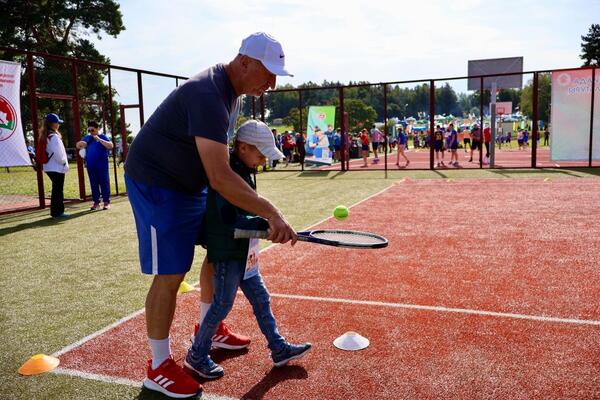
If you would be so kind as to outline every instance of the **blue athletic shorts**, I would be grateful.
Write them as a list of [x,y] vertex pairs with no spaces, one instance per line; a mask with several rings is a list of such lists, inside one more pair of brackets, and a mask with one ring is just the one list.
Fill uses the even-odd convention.
[[125,180],[128,196],[133,212],[137,230],[141,269],[144,274],[160,275],[169,274],[183,274],[189,271],[193,261],[195,246],[199,239],[202,231],[202,225],[206,209],[206,189],[196,194],[190,194],[170,189],[150,186],[133,180],[126,175]]

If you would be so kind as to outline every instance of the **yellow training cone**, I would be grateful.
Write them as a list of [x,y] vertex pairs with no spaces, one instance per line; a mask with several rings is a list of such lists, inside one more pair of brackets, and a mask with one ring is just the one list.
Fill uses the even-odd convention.
[[60,361],[58,358],[41,354],[36,354],[27,361],[18,369],[18,373],[26,376],[39,374],[51,371],[59,365]]
[[196,290],[195,289],[194,287],[185,281],[182,281],[178,290],[178,294],[186,293],[192,291]]
[[551,179],[550,178],[546,178],[545,177],[544,182],[551,182]]

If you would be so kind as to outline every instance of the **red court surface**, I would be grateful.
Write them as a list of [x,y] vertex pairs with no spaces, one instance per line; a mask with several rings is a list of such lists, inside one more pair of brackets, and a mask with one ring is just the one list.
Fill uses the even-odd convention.
[[[494,168],[530,168],[532,154],[531,147],[520,151],[516,148],[496,149]],[[414,149],[412,148],[404,152],[410,161],[409,167],[405,167],[405,160],[401,156],[399,162],[400,166],[396,166],[397,155],[395,151],[387,154],[387,168],[391,170],[398,169],[429,169],[430,152],[428,148]],[[564,167],[588,167],[588,161],[550,161],[550,150],[547,148],[541,148],[537,150],[537,158],[536,163],[537,167],[549,168]],[[378,170],[385,169],[385,160],[383,154],[379,154],[379,162],[375,163],[373,153],[371,153],[368,162],[367,167],[363,167],[364,163],[362,159],[354,159],[350,160],[350,170]],[[478,151],[475,151],[473,155],[473,162],[469,162],[470,156],[470,152],[465,152],[464,149],[457,149],[459,168],[480,168]],[[455,167],[449,165],[451,153],[446,150],[443,160],[447,167],[436,167],[436,169],[455,169]],[[338,170],[341,168],[339,163],[331,166],[318,168],[321,170]],[[489,168],[489,165],[481,165],[485,168]],[[434,167],[437,163],[434,157]],[[484,150],[483,156],[485,156],[485,147]]]
[[[386,249],[357,251],[300,243],[293,248],[280,244],[261,253],[262,274],[273,296],[272,305],[282,333],[289,341],[311,341],[315,347],[306,357],[282,368],[272,368],[265,342],[256,325],[249,305],[241,293],[227,322],[237,330],[250,335],[254,342],[247,352],[214,352],[212,357],[224,367],[227,374],[221,380],[205,383],[206,394],[249,399],[600,399],[600,179],[545,180],[401,180],[382,193],[352,207],[348,221],[325,220],[319,227],[367,230],[387,235],[391,245]],[[143,380],[145,361],[149,357],[143,313],[60,354],[62,372],[131,383]],[[175,358],[183,358],[189,343],[189,336],[198,314],[198,292],[181,295],[172,336]],[[357,352],[336,350],[331,341],[346,331],[356,331],[370,339],[370,347]]]

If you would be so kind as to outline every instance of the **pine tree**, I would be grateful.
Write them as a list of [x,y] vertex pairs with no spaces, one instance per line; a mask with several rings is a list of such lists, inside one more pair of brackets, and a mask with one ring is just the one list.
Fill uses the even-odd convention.
[[589,30],[589,34],[585,36],[581,36],[582,40],[582,53],[579,57],[584,60],[584,66],[600,66],[600,24],[592,24]]

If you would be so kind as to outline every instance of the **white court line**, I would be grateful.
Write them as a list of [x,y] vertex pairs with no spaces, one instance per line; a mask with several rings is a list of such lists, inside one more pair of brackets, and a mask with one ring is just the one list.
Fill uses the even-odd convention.
[[[100,330],[89,335],[72,344],[71,344],[52,354],[53,357],[58,357],[81,346],[87,342],[111,330],[143,313],[146,309],[140,309],[129,315],[124,317]],[[103,380],[104,378],[100,379],[103,376],[95,374],[89,374],[74,370],[63,368],[59,368],[52,371],[52,372],[69,375],[84,377],[88,379],[96,379],[95,376],[100,378],[96,380]],[[372,195],[367,197],[352,205],[348,208],[354,207],[390,189],[394,185],[390,184],[389,186]],[[309,229],[322,223],[332,218],[331,216],[323,219],[305,228]],[[105,377],[106,382],[122,383],[119,378]],[[276,246],[278,244],[271,244],[260,251],[262,253]],[[195,282],[192,286],[197,286],[199,282]],[[136,386],[139,386],[140,382],[136,382]]]
[[391,303],[385,302],[347,299],[309,296],[282,294],[276,294],[270,293],[271,297],[284,298],[289,299],[351,304],[386,307],[411,309],[475,315],[539,321],[585,325],[600,326],[600,321],[596,320],[586,320],[571,318],[562,318],[545,316],[541,316],[513,313],[509,313],[470,309],[443,307],[445,306],[431,306],[401,303]]
[[[71,369],[58,367],[52,371],[57,374],[77,377],[80,378],[93,380],[107,383],[124,385],[142,389],[142,381],[136,381],[122,378],[118,378],[100,374],[89,373]],[[201,399],[210,400],[235,400],[234,398],[209,394],[203,391]]]
[[123,323],[128,321],[143,313],[145,309],[141,309],[109,325],[102,329],[87,336],[72,344],[67,346],[60,350],[52,354],[52,356],[57,357],[66,353],[82,345],[87,342],[105,333]]

